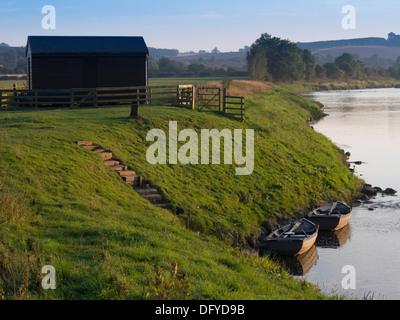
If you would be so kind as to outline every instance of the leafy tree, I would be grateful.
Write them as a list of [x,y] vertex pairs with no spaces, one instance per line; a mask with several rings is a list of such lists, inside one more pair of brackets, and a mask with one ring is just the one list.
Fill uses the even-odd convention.
[[344,73],[336,64],[332,63],[327,63],[323,66],[326,71],[326,75],[329,79],[333,80],[337,80],[341,79]]
[[153,59],[149,59],[148,64],[148,69],[149,73],[154,73],[158,71],[159,69],[158,62]]
[[163,57],[159,60],[158,65],[160,73],[161,72],[171,72],[177,74],[183,71],[184,69],[182,65],[175,61],[167,58],[168,57]]
[[193,72],[194,74],[198,74],[202,73],[209,72],[209,71],[206,65],[203,63],[191,62],[187,68],[188,73],[189,72]]
[[388,72],[393,78],[400,79],[400,56],[399,56],[396,61],[395,64],[388,69]]
[[353,55],[348,53],[343,53],[342,55],[336,58],[334,64],[338,67],[345,72],[346,77],[351,78],[357,78],[357,79],[361,78],[363,74],[363,70],[362,65],[359,61],[355,59]]
[[322,66],[319,64],[317,64],[315,68],[315,72],[316,78],[321,79],[327,78],[326,77],[326,69]]
[[300,80],[304,78],[305,65],[302,58],[301,53],[302,49],[298,48],[296,44],[291,42],[287,40],[282,40],[278,46],[277,50],[278,52],[278,59],[275,65],[275,75],[273,74],[278,81],[285,81]]
[[302,57],[303,61],[305,65],[305,79],[309,81],[310,80],[314,79],[316,74],[315,73],[316,65],[315,60],[310,50],[306,49],[307,50],[303,50]]
[[249,73],[251,78],[258,81],[271,80],[271,76],[268,72],[268,67],[266,55],[266,50],[262,47],[258,46],[252,47],[247,55]]
[[[261,77],[264,73],[267,77],[269,73],[274,81],[289,81],[303,79],[305,70],[305,64],[302,58],[302,49],[298,48],[296,44],[291,42],[288,40],[283,40],[265,33],[252,45],[247,55],[248,66],[253,76]],[[265,60],[261,58],[261,52],[264,52],[265,54],[267,64],[266,73],[260,71],[254,72],[258,67],[265,64]]]

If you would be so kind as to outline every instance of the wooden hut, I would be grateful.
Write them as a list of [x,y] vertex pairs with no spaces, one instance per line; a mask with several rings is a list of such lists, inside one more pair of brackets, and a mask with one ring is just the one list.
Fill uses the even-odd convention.
[[83,88],[140,86],[147,86],[148,80],[148,58],[149,52],[143,37],[126,36],[122,37],[96,36],[29,36],[26,49],[28,89],[60,89]]

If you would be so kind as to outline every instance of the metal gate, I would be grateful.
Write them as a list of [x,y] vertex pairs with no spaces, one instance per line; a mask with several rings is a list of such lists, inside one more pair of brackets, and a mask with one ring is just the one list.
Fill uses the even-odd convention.
[[198,111],[207,111],[220,112],[221,110],[221,89],[219,88],[202,87],[197,89],[198,95]]

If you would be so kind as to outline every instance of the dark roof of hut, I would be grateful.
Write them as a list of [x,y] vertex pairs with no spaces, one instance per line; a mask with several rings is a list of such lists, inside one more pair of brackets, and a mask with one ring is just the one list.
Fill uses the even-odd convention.
[[137,36],[28,36],[28,45],[33,55],[34,54],[143,54],[148,53],[148,49],[144,40],[143,37]]

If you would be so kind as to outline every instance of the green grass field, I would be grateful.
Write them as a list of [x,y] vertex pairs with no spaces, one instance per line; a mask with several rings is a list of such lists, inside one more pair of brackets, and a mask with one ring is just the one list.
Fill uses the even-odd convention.
[[[213,77],[208,78],[149,78],[149,86],[177,85],[183,84],[187,84],[198,85],[202,83],[206,83],[212,81],[219,81],[224,78]],[[0,80],[0,89],[8,88],[8,89],[12,88],[15,83],[18,88],[22,88],[26,87],[27,80]],[[242,77],[236,77],[233,79],[249,79]]]
[[26,87],[27,80],[0,80],[0,89],[11,89],[13,88],[13,84],[16,84],[17,88],[22,88]]
[[[293,216],[312,205],[335,199],[349,200],[361,184],[343,164],[343,154],[328,139],[312,130],[305,121],[311,114],[319,115],[318,105],[285,90],[272,90],[267,93],[246,97],[246,119],[244,123],[216,114],[162,106],[141,107],[141,116],[147,120],[143,122],[128,119],[129,107],[69,110],[28,110],[0,112],[0,281],[0,290],[6,298],[39,299],[326,299],[313,285],[293,279],[267,258],[248,256],[240,250],[232,248],[230,234],[238,232],[241,245],[258,234],[262,222],[280,215]],[[151,143],[144,141],[149,129],[160,128],[167,132],[169,120],[177,120],[179,129],[192,128],[198,131],[203,128],[255,129],[255,170],[250,176],[235,176],[235,165],[150,165],[146,160],[146,151]],[[153,185],[157,186],[173,205],[184,210],[177,215],[163,209],[155,208],[122,182],[118,176],[103,164],[99,156],[76,145],[74,140],[89,140],[109,150]],[[40,267],[47,264],[53,265],[57,272],[57,290],[39,291],[41,278]],[[184,227],[189,208],[192,216],[191,231]],[[217,230],[222,230],[222,240],[216,239]],[[178,274],[171,271],[177,264]]]
[[[197,86],[208,83],[208,82],[221,81],[225,78],[221,77],[209,77],[207,78],[201,77],[197,78],[149,78],[149,86],[153,86],[174,85],[189,84]],[[251,78],[243,77],[235,77],[231,79],[240,80],[248,80]]]

